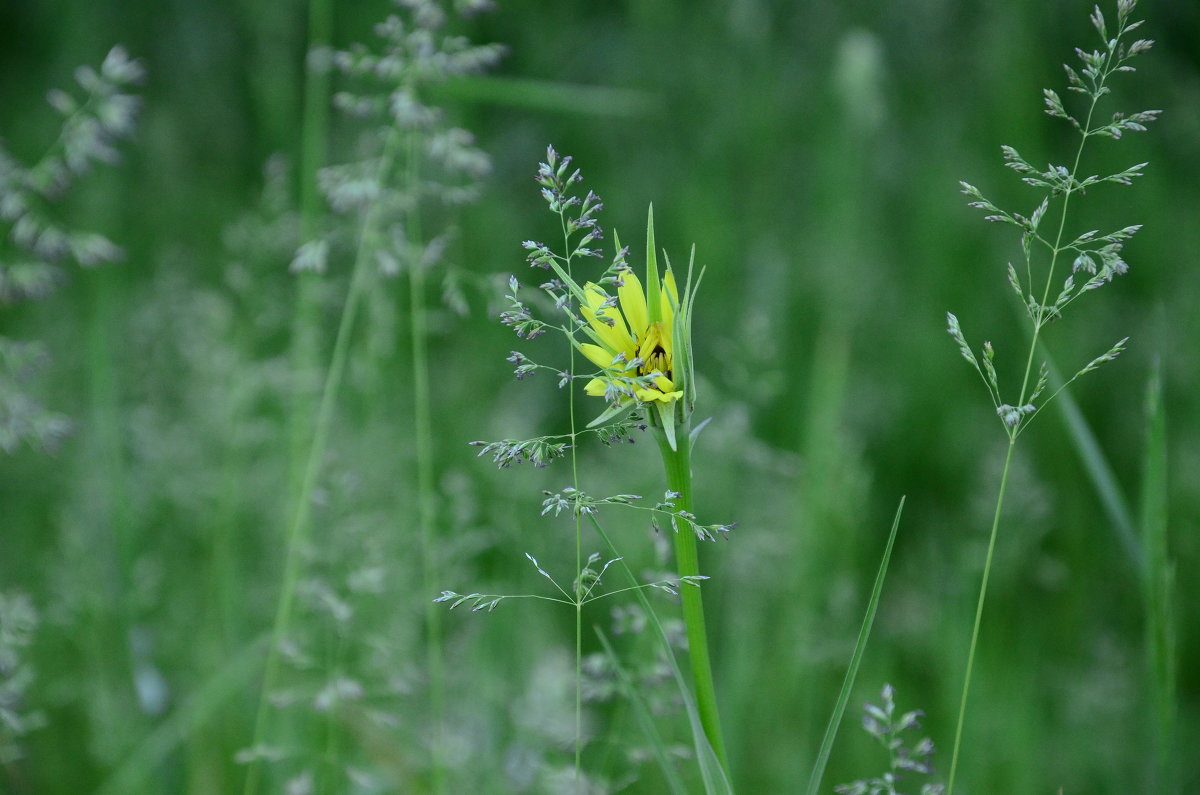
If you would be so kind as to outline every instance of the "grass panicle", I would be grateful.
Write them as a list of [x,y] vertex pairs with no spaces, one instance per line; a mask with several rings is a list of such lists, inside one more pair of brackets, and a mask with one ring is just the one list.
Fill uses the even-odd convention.
[[[1084,295],[1105,286],[1129,270],[1121,252],[1126,242],[1142,227],[1136,224],[1111,231],[1067,231],[1072,199],[1107,183],[1127,187],[1148,165],[1142,162],[1114,173],[1088,175],[1081,169],[1087,142],[1097,138],[1120,139],[1126,132],[1142,132],[1161,112],[1155,109],[1128,114],[1116,112],[1106,121],[1096,113],[1102,99],[1111,92],[1109,82],[1116,74],[1134,71],[1131,60],[1150,49],[1152,41],[1131,36],[1142,23],[1131,18],[1137,0],[1118,0],[1116,21],[1111,33],[1102,11],[1096,6],[1090,19],[1102,43],[1093,51],[1076,50],[1079,66],[1065,65],[1068,91],[1081,95],[1082,117],[1072,116],[1058,92],[1044,90],[1045,113],[1069,124],[1080,136],[1071,166],[1050,164],[1044,171],[1036,168],[1012,146],[1002,146],[1003,161],[1026,183],[1044,195],[1028,216],[999,208],[971,183],[960,183],[972,206],[985,212],[987,221],[1017,227],[1024,264],[1019,268],[1009,264],[1006,275],[1010,286],[1023,305],[1033,330],[1016,400],[1006,403],[992,343],[985,342],[978,357],[970,347],[956,315],[947,313],[948,333],[984,383],[1009,442],[995,506],[964,675],[948,782],[948,793],[954,791],[976,651],[1011,464],[1016,441],[1042,409],[1081,376],[1116,358],[1125,349],[1126,337],[1086,364],[1052,392],[1048,392],[1049,366],[1043,362],[1035,379],[1033,366],[1045,326],[1061,318],[1066,308]],[[1045,227],[1048,215],[1058,220]]]

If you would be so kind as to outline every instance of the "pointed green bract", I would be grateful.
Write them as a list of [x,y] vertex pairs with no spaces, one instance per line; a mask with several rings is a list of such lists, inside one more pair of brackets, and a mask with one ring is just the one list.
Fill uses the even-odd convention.
[[663,320],[661,312],[660,289],[657,264],[654,229],[653,204],[651,203],[648,210],[646,249],[647,264],[646,269],[646,284],[649,319],[651,323]]
[[663,430],[670,448],[674,451],[678,449],[675,431],[675,410],[673,405],[666,405],[656,402],[655,407],[662,425]]
[[621,416],[633,409],[636,404],[633,400],[619,404],[608,406],[605,411],[592,420],[586,427],[591,428],[597,427]]

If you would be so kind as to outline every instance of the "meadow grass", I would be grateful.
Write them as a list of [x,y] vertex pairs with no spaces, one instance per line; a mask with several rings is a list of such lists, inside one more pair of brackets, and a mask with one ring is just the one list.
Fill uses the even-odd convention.
[[[4,200],[19,186],[65,118],[97,108],[86,99],[48,121],[31,108],[66,57],[91,62],[104,2],[48,24],[16,8],[1,27],[0,107],[0,790],[8,792],[499,792],[764,792],[934,788],[947,760],[916,739],[962,737],[955,769],[962,791],[1186,792],[1194,781],[1193,594],[1181,585],[1195,546],[1177,531],[1193,513],[1193,287],[1178,266],[1200,198],[1189,181],[1197,93],[1185,18],[1132,85],[1170,106],[1168,135],[1147,137],[1156,169],[1139,186],[1138,264],[1113,300],[1084,302],[1044,348],[1067,263],[1078,267],[1069,302],[1116,260],[1067,250],[1082,206],[1106,229],[1123,213],[1100,183],[1052,191],[1029,276],[1016,269],[1029,336],[971,353],[1007,435],[980,449],[971,407],[947,399],[960,386],[925,318],[952,304],[970,331],[1004,320],[1005,303],[964,276],[962,263],[995,251],[942,201],[951,174],[968,173],[996,121],[1057,153],[1061,139],[1017,113],[1060,37],[1059,7],[1030,3],[942,10],[851,3],[798,24],[771,6],[516,9],[464,20],[440,4],[407,1],[376,37],[377,8],[338,11],[322,0],[218,14],[133,3],[121,31],[151,65],[147,118],[127,164],[34,199],[39,221],[85,242],[85,227],[129,246],[125,265],[93,271],[27,249],[41,234],[17,233]],[[592,268],[575,230],[553,247],[578,295],[553,271],[499,299],[495,274],[519,258],[513,236],[545,226],[524,172],[546,139],[567,141],[609,199],[605,225],[639,230],[653,198],[662,240],[693,240],[705,270],[694,322],[695,416],[683,416],[684,398],[628,400],[658,385],[650,367],[593,359],[565,341],[522,340],[515,385],[497,361],[536,318],[588,345],[620,311],[623,266],[667,261],[655,242]],[[1086,341],[1114,327],[1137,341],[1094,390],[1065,389],[1053,362],[1093,356]],[[458,33],[511,45],[501,76],[436,74]],[[1015,438],[1048,401],[1016,393],[1019,372],[989,374],[1026,343],[1025,392],[1035,392],[1040,360],[1058,411],[1014,453]],[[968,701],[962,681],[965,601],[980,574]],[[1021,173],[1048,183],[1111,167],[1089,134],[1078,171]],[[483,194],[479,153],[461,134],[478,131],[497,171]],[[849,706],[865,701],[866,734],[840,732]],[[63,47],[26,55],[31,31]],[[420,44],[397,61],[385,49],[399,41]],[[923,709],[921,736],[901,706]],[[1007,213],[1024,236],[1034,217]],[[963,530],[990,526],[992,546]],[[611,406],[613,426],[586,427]],[[905,492],[903,534],[892,496]],[[434,79],[413,88],[410,65]],[[1169,322],[1145,323],[1158,302]],[[1151,367],[1146,347],[1172,353]]]
[[[1117,73],[1134,71],[1127,62],[1153,45],[1148,39],[1123,40],[1143,23],[1130,19],[1137,0],[1118,0],[1116,27],[1110,39],[1105,18],[1097,5],[1090,18],[1103,47],[1090,52],[1076,49],[1081,67],[1065,66],[1070,90],[1084,95],[1088,100],[1082,121],[1069,114],[1060,96],[1051,89],[1043,90],[1047,114],[1069,123],[1081,136],[1071,165],[1037,170],[1011,146],[1003,147],[1005,164],[1020,175],[1026,184],[1045,191],[1045,197],[1029,217],[999,209],[972,185],[962,182],[963,192],[972,199],[971,206],[988,212],[987,220],[1019,227],[1025,268],[1008,267],[1009,284],[1025,306],[1033,330],[1015,405],[1003,402],[991,342],[985,342],[979,359],[966,342],[957,317],[948,313],[949,333],[986,385],[1008,438],[969,644],[949,772],[947,791],[952,795],[959,761],[975,657],[1009,475],[1018,437],[1042,409],[1080,376],[1113,359],[1124,350],[1127,336],[1087,364],[1046,396],[1050,370],[1044,362],[1034,382],[1033,365],[1044,327],[1061,317],[1064,309],[1085,293],[1104,286],[1129,269],[1120,254],[1125,242],[1141,228],[1140,224],[1104,234],[1097,230],[1066,236],[1070,198],[1104,182],[1129,186],[1147,164],[1141,163],[1111,175],[1082,177],[1081,166],[1085,146],[1092,137],[1120,139],[1125,132],[1140,132],[1161,113],[1157,110],[1113,115],[1111,121],[1094,121],[1099,100],[1111,92],[1107,82]],[[1039,228],[1054,199],[1058,203],[1059,216],[1056,229],[1046,236]],[[1060,258],[1075,258],[1059,292],[1054,293]],[[1048,258],[1043,282],[1035,273],[1035,250]]]

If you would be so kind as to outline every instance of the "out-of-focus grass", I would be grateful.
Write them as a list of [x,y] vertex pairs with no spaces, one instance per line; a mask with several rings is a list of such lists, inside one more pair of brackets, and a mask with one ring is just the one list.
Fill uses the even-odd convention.
[[[1080,6],[1042,3],[793,4],[672,2],[621,8],[574,3],[502,8],[466,31],[511,48],[499,87],[581,84],[654,100],[656,113],[624,100],[609,113],[451,95],[450,112],[478,133],[496,168],[483,204],[464,210],[452,257],[474,277],[524,272],[519,242],[545,228],[531,174],[547,142],[575,156],[610,207],[605,228],[640,229],[639,208],[654,200],[662,238],[695,245],[707,270],[695,327],[703,406],[713,417],[695,459],[700,518],[741,521],[731,541],[703,548],[718,691],[739,790],[773,792],[805,780],[862,613],[896,494],[910,496],[851,712],[887,682],[926,714],[925,730],[947,751],[1000,448],[977,454],[987,411],[942,330],[942,312],[951,304],[991,329],[1012,329],[1010,310],[979,285],[1004,290],[1002,264],[1015,255],[962,206],[955,179],[993,172],[995,132],[1053,153],[1067,140],[1040,112],[1040,88],[1054,83],[1079,29]],[[40,96],[117,40],[148,61],[147,105],[138,142],[116,176],[88,184],[61,209],[129,246],[127,264],[78,274],[47,303],[0,309],[0,334],[45,339],[55,360],[37,389],[80,427],[55,457],[24,451],[0,461],[0,587],[27,591],[44,617],[33,651],[35,699],[49,718],[2,781],[16,792],[77,792],[136,777],[143,792],[224,792],[241,785],[233,753],[249,741],[252,696],[217,703],[212,677],[270,625],[289,478],[286,364],[295,286],[264,225],[249,232],[257,251],[229,251],[221,232],[253,209],[270,153],[296,155],[305,12],[298,6],[90,4],[54,14],[20,3],[0,9],[0,133],[16,152],[34,157],[53,121]],[[1177,748],[1200,742],[1196,592],[1182,578],[1199,552],[1188,518],[1200,515],[1200,422],[1196,410],[1200,292],[1192,276],[1200,240],[1200,85],[1197,11],[1186,4],[1145,5],[1147,36],[1159,40],[1127,92],[1165,110],[1159,130],[1129,146],[1152,163],[1135,199],[1147,227],[1127,250],[1133,270],[1102,303],[1083,307],[1053,353],[1064,362],[1091,355],[1071,342],[1118,324],[1132,334],[1131,351],[1078,395],[1079,407],[1126,495],[1143,482],[1142,394],[1153,352],[1166,349],[1161,409],[1172,421],[1151,452],[1174,477],[1147,477],[1147,491],[1175,522],[1166,537],[1180,580],[1174,597],[1178,691],[1146,691],[1144,599],[1067,430],[1050,421],[1015,462],[1022,492],[1001,539],[973,700],[979,747],[1005,751],[967,760],[972,791],[1148,792],[1164,714],[1175,707]],[[314,700],[345,636],[344,668],[368,685],[365,698],[336,713],[341,755],[425,791],[422,625],[426,599],[416,560],[406,322],[391,349],[351,366],[316,504],[311,561],[331,583],[378,567],[382,586],[338,592],[353,607],[353,622],[331,620],[313,591],[302,621],[322,653],[296,698]],[[537,518],[541,492],[567,483],[563,470],[495,472],[465,442],[565,427],[565,401],[548,379],[511,383],[492,289],[468,283],[469,318],[435,307],[430,318],[439,507],[445,520],[440,558],[445,587],[524,591],[540,587],[521,553],[566,572],[571,565],[567,525]],[[570,617],[523,604],[445,618],[451,791],[519,792],[540,762],[570,765],[555,721],[569,714]],[[580,451],[589,492],[646,491],[655,478],[652,444]],[[850,781],[880,767],[873,740],[844,728],[825,781]],[[635,571],[657,566],[647,529],[614,513],[611,530]],[[335,41],[360,39],[383,5],[337,17]],[[326,738],[298,717],[281,743],[323,749]],[[326,351],[333,334],[331,304],[321,302],[312,329]],[[330,161],[351,160],[347,131],[334,125]],[[167,693],[158,712],[134,688],[160,679]],[[1182,792],[1200,776],[1193,760],[1179,759]],[[1088,229],[1118,215],[1098,196]],[[404,319],[403,289],[376,299]],[[343,295],[347,270],[334,268],[327,295]],[[150,644],[131,651],[129,627]],[[606,757],[592,746],[584,767]],[[1020,346],[1016,331],[997,350]]]

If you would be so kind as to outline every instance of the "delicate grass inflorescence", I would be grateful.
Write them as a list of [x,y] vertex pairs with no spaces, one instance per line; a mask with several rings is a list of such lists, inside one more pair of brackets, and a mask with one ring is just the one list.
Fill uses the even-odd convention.
[[34,640],[39,618],[28,595],[16,592],[0,592],[0,769],[11,765],[23,756],[22,738],[44,724],[45,714],[26,703],[26,696],[35,674],[27,659],[27,650]]
[[[986,211],[988,221],[1015,226],[1020,232],[1023,267],[1007,266],[1008,282],[1020,301],[1031,324],[1031,337],[1016,401],[1004,401],[994,347],[986,341],[978,357],[967,342],[957,316],[948,313],[948,330],[962,354],[983,380],[1009,442],[995,507],[967,659],[948,781],[948,792],[953,793],[968,703],[973,666],[1011,463],[1016,441],[1042,409],[1077,378],[1116,358],[1125,349],[1126,337],[1089,362],[1056,389],[1048,392],[1049,366],[1043,362],[1035,379],[1033,365],[1045,326],[1061,318],[1065,309],[1083,295],[1106,285],[1129,269],[1121,253],[1126,242],[1142,227],[1137,224],[1106,233],[1096,230],[1068,233],[1067,220],[1072,198],[1105,183],[1128,186],[1147,164],[1141,163],[1112,174],[1083,176],[1081,166],[1085,145],[1093,138],[1119,139],[1127,132],[1141,132],[1160,115],[1158,110],[1113,114],[1110,119],[1098,122],[1096,112],[1101,99],[1111,92],[1108,83],[1114,75],[1135,70],[1128,62],[1153,46],[1149,39],[1126,40],[1143,22],[1130,19],[1137,0],[1117,0],[1116,27],[1111,31],[1098,5],[1089,17],[1102,42],[1094,51],[1076,50],[1081,66],[1064,65],[1069,91],[1083,95],[1086,112],[1081,119],[1071,114],[1059,93],[1044,89],[1045,113],[1068,123],[1081,136],[1070,166],[1050,164],[1043,172],[1029,163],[1013,146],[1001,147],[1005,165],[1020,175],[1023,182],[1046,194],[1028,216],[1000,209],[972,184],[961,183],[972,207]],[[1043,223],[1054,206],[1059,220],[1047,230]],[[1070,260],[1070,272],[1063,278],[1066,260]]]
[[[864,705],[863,728],[888,751],[889,770],[880,776],[837,786],[834,791],[840,795],[902,795],[898,787],[907,775],[932,775],[934,771],[930,762],[935,750],[930,738],[923,738],[910,747],[906,743],[903,735],[911,729],[919,728],[920,711],[912,711],[896,715],[894,687],[885,684],[881,692],[881,705],[869,704]],[[922,783],[919,795],[942,795],[944,789],[941,784]]]
[[[144,68],[119,46],[110,51],[98,70],[83,65],[76,70],[75,79],[83,93],[81,99],[64,90],[52,90],[46,99],[63,118],[60,134],[33,166],[23,166],[0,144],[0,306],[47,298],[64,279],[63,265],[70,262],[86,268],[121,260],[124,251],[103,235],[75,229],[55,218],[54,207],[95,164],[117,162],[119,142],[132,137],[141,99],[129,92],[144,80]],[[0,336],[0,450],[11,454],[21,443],[51,449],[71,429],[67,417],[48,410],[28,395],[25,385],[42,367],[47,354],[41,345]]]

